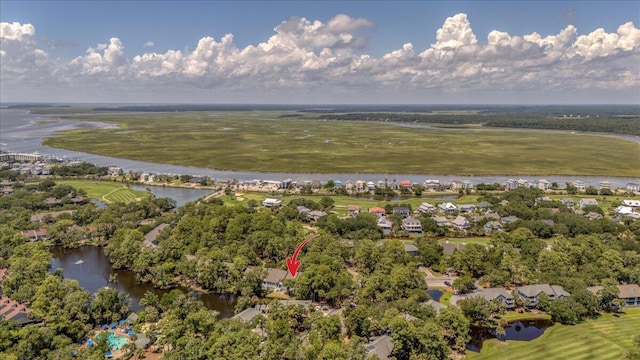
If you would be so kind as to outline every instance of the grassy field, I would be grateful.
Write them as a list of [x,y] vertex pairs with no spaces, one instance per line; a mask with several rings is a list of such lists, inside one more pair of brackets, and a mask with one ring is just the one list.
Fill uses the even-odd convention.
[[117,202],[126,203],[132,202],[149,196],[148,192],[131,190],[124,185],[116,183],[91,181],[73,180],[56,180],[56,183],[69,185],[79,189],[84,189],[89,197],[99,200],[106,203],[113,203]]
[[481,175],[541,175],[545,174],[627,176],[640,176],[640,146],[632,142],[600,136],[527,130],[520,131],[492,129],[439,130],[403,127],[390,124],[363,122],[305,120],[291,118],[279,119],[280,113],[253,111],[249,112],[224,112],[85,115],[76,119],[118,123],[119,129],[75,130],[45,140],[45,145],[73,150],[145,161],[212,168],[252,171],[312,173],[395,173]]
[[502,342],[495,340],[485,341],[481,353],[468,352],[468,359],[472,360],[485,359],[513,359],[522,360],[555,359],[590,360],[609,359],[613,360],[623,359],[628,351],[632,349],[632,342],[633,336],[640,333],[640,308],[626,310],[626,314],[619,317],[607,314],[596,320],[590,320],[574,326],[556,324],[546,330],[542,336],[529,342],[511,341]]

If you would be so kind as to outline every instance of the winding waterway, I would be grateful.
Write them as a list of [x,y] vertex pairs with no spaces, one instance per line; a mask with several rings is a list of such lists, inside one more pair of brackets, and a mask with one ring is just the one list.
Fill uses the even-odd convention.
[[[331,179],[344,181],[353,180],[375,181],[387,179],[405,180],[421,183],[428,178],[448,182],[455,180],[469,180],[472,184],[485,183],[504,183],[509,179],[524,179],[532,181],[541,178],[562,183],[578,180],[582,180],[588,185],[598,186],[601,181],[608,180],[615,187],[624,187],[627,183],[640,181],[638,178],[620,177],[540,175],[542,176],[513,175],[509,176],[491,175],[469,176],[426,174],[405,174],[373,173],[369,174],[335,173],[318,174],[257,172],[235,171],[199,168],[187,166],[161,164],[116,158],[68,150],[53,148],[42,145],[42,140],[66,130],[113,127],[115,125],[95,122],[87,122],[56,119],[48,116],[32,114],[25,110],[0,109],[0,150],[16,152],[34,152],[90,162],[102,166],[116,165],[127,171],[137,171],[161,174],[184,174],[204,176],[208,176],[216,180],[251,180],[255,179],[268,180],[282,180],[288,178],[300,182],[307,180],[317,180],[326,181]],[[603,136],[611,136],[640,144],[640,137],[623,135],[603,134]]]
[[[84,246],[73,249],[65,249],[59,246],[53,246],[50,250],[53,256],[50,272],[54,272],[57,269],[62,269],[65,278],[76,279],[81,287],[93,294],[103,287],[111,287],[123,292],[131,299],[133,310],[138,311],[142,309],[139,302],[146,292],[151,291],[159,297],[172,290],[163,290],[155,288],[149,283],[139,283],[133,271],[114,270],[108,260],[102,247]],[[221,317],[226,318],[233,316],[236,299],[233,295],[210,294],[193,291],[183,287],[177,288],[185,293],[189,293],[203,303],[208,309],[218,311]],[[118,282],[109,282],[109,278],[113,274],[117,275]]]

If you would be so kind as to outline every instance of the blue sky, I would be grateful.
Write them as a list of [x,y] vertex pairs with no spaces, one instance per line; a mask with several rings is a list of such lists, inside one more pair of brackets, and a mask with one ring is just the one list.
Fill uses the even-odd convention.
[[[421,102],[424,97],[436,102],[472,101],[478,94],[483,94],[478,102],[547,102],[560,98],[570,102],[639,102],[638,89],[639,68],[637,28],[640,24],[640,2],[588,1],[460,1],[212,1],[1,1],[0,5],[0,21],[4,23],[2,83],[12,83],[11,88],[2,84],[2,101],[60,100],[78,98],[84,101],[167,101],[174,98],[181,102],[208,102],[219,98],[231,102],[329,102],[337,100],[359,102]],[[278,33],[273,29],[287,21],[288,29],[306,26],[299,18],[325,25],[342,13],[349,19],[340,18],[340,26],[299,32],[291,30],[260,51],[254,49]],[[576,65],[589,75],[586,83],[559,84],[558,78],[576,78]],[[452,26],[440,43],[456,38],[461,41],[438,46],[437,33],[446,23]],[[210,36],[216,42],[207,44],[210,55],[195,54],[199,41]],[[501,44],[489,44],[488,35],[495,30],[509,35]],[[563,44],[546,37],[559,34],[572,26]],[[29,23],[35,31],[23,29],[26,35],[15,37],[16,22],[22,27]],[[221,37],[233,33],[232,45],[221,46]],[[382,59],[399,50],[393,63]],[[526,61],[527,55],[540,59],[535,65]],[[523,38],[536,32],[541,40]],[[151,59],[142,55],[153,53],[163,56]],[[374,92],[368,97],[362,94],[362,88]],[[313,84],[319,85],[317,92],[307,89]],[[633,23],[620,33],[619,26]],[[58,89],[57,94],[47,94],[48,89]],[[549,88],[559,93],[549,97]],[[133,87],[137,96],[127,93]],[[286,57],[286,62],[271,60]],[[558,64],[552,70],[542,68]]]

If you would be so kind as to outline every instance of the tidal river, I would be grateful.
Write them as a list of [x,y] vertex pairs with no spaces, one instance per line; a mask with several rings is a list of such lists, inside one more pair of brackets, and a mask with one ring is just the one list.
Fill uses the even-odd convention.
[[[46,116],[31,114],[25,110],[0,109],[0,150],[16,152],[34,152],[90,162],[102,166],[116,165],[126,171],[135,171],[162,174],[181,174],[207,176],[217,180],[227,179],[250,180],[256,179],[265,180],[282,180],[290,177],[293,181],[317,180],[326,181],[331,179],[345,181],[352,180],[376,181],[387,179],[408,180],[421,183],[426,179],[437,179],[443,182],[449,182],[453,180],[470,180],[472,184],[485,183],[505,183],[509,178],[518,179],[535,180],[541,178],[562,183],[578,180],[582,180],[588,185],[598,186],[600,181],[607,180],[615,187],[623,187],[630,182],[640,182],[638,178],[614,177],[579,176],[565,176],[555,175],[533,176],[518,175],[504,176],[497,175],[467,176],[424,174],[367,174],[337,173],[319,174],[248,172],[211,169],[153,163],[116,158],[48,147],[42,145],[43,139],[54,135],[62,131],[77,129],[113,127],[113,125],[94,122],[89,122],[61,120]],[[640,143],[640,137],[617,135],[605,135],[619,138]]]
[[[54,258],[51,265],[51,272],[62,268],[65,278],[77,280],[81,287],[93,294],[105,286],[117,289],[125,293],[131,300],[134,311],[142,310],[139,301],[147,291],[151,291],[160,297],[171,290],[156,289],[150,283],[138,283],[133,271],[113,270],[106,256],[102,247],[84,246],[74,249],[65,249],[56,245],[50,249]],[[200,300],[208,309],[218,311],[221,317],[226,318],[233,316],[236,299],[231,295],[207,294],[190,290],[180,286],[178,289]],[[108,282],[111,274],[117,275],[118,281],[114,283]]]

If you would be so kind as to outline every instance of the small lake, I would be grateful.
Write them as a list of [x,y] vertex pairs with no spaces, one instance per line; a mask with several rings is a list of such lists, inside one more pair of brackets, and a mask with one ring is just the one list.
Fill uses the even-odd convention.
[[175,187],[154,186],[136,185],[132,185],[131,188],[137,191],[145,191],[150,190],[152,194],[154,194],[156,198],[170,198],[176,201],[176,206],[180,207],[189,202],[197,200],[214,192],[214,190],[200,189],[195,189]]
[[471,334],[472,338],[466,347],[468,350],[478,352],[482,349],[483,341],[491,339],[526,341],[530,341],[535,339],[542,335],[548,327],[552,326],[553,322],[551,320],[541,319],[537,319],[533,320],[525,320],[510,322],[505,328],[505,335],[498,337],[494,329],[490,329],[471,326]]
[[[53,246],[50,250],[53,256],[50,271],[54,272],[58,268],[62,269],[65,278],[77,280],[81,287],[93,294],[103,287],[111,287],[123,292],[131,299],[133,311],[143,310],[138,302],[148,290],[160,297],[172,290],[163,290],[154,288],[150,283],[138,283],[133,271],[113,270],[106,256],[102,247],[84,246],[73,249],[65,249],[59,246]],[[233,316],[236,301],[235,296],[231,295],[210,294],[193,291],[183,287],[177,288],[185,293],[190,293],[204,304],[208,309],[217,311],[223,319]],[[111,284],[108,280],[111,274],[117,274],[118,282]]]
[[428,289],[426,292],[434,301],[439,302],[443,294],[443,291],[438,289]]

